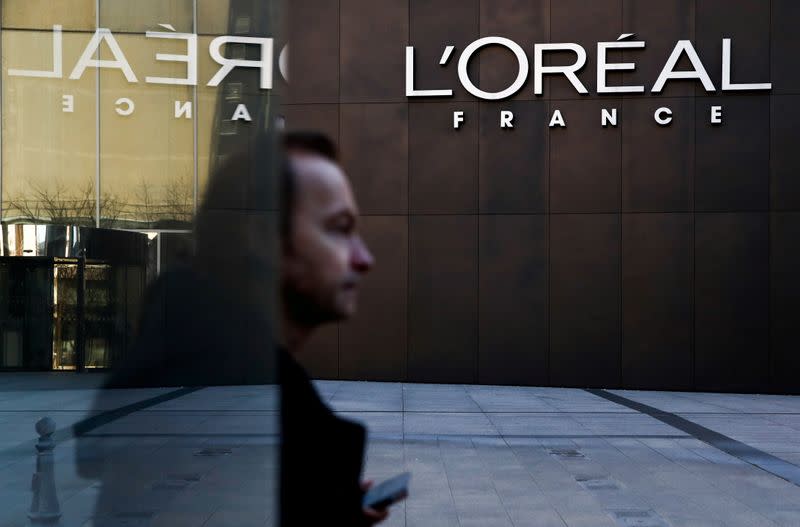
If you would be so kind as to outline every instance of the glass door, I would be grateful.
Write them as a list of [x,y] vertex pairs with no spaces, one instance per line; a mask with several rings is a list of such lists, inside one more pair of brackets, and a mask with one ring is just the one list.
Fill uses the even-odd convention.
[[79,290],[78,277],[79,265],[77,259],[56,259],[53,268],[53,349],[52,370],[74,370],[78,369],[79,323]]
[[110,265],[102,262],[87,262],[82,259],[56,259],[53,268],[53,370],[66,370],[102,369],[111,367],[112,348],[115,342],[116,298],[116,290]]

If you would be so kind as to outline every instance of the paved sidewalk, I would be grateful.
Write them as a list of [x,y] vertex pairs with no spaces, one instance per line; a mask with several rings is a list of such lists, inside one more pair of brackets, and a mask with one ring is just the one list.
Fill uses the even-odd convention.
[[[371,428],[365,477],[380,480],[407,469],[413,473],[410,500],[394,508],[387,526],[647,526],[800,526],[800,488],[792,480],[800,460],[800,397],[617,391],[593,392],[576,389],[499,387],[322,381],[317,384],[325,399],[341,414],[364,422]],[[0,376],[0,526],[27,525],[25,513],[30,504],[30,477],[34,468],[33,425],[40,416],[51,415],[62,428],[87,417],[159,396],[168,399],[96,426],[89,441],[115,456],[115,473],[129,476],[122,487],[112,479],[78,477],[75,459],[75,440],[65,436],[56,450],[56,475],[65,526],[112,525],[250,526],[274,524],[277,458],[276,393],[274,387],[210,388],[174,396],[175,390],[127,390],[103,394],[101,407],[96,407],[98,376],[10,374]],[[130,510],[107,518],[94,517],[97,497],[113,490],[130,501]]]

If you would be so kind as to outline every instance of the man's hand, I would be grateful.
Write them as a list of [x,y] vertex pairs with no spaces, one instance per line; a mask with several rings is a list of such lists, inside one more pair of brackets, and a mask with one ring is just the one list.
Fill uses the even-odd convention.
[[[375,525],[385,520],[389,515],[388,508],[379,510],[373,509],[368,507],[364,507],[363,510],[364,517],[366,518],[370,525]],[[368,480],[361,483],[361,490],[365,493],[373,486],[374,482],[372,480]]]

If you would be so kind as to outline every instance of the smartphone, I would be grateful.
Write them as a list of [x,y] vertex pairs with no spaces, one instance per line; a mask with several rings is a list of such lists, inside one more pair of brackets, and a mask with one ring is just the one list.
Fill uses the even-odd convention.
[[384,509],[404,499],[408,496],[408,487],[411,476],[410,472],[405,472],[372,487],[363,497],[363,506],[377,510]]

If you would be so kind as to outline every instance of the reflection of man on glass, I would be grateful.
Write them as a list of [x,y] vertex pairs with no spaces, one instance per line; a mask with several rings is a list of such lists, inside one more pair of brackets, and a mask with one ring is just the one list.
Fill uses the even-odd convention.
[[357,231],[358,210],[350,186],[337,162],[336,147],[324,135],[313,133],[288,133],[285,138],[287,166],[283,184],[282,251],[282,319],[285,350],[281,354],[282,416],[281,516],[283,526],[316,525],[356,526],[376,524],[386,518],[388,512],[362,508],[362,498],[366,485],[360,482],[366,431],[362,426],[336,417],[320,398],[303,369],[294,361],[293,356],[300,352],[313,331],[323,324],[348,319],[356,313],[357,289],[362,276],[373,266],[373,258]]

